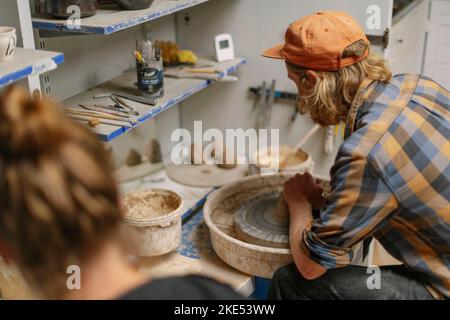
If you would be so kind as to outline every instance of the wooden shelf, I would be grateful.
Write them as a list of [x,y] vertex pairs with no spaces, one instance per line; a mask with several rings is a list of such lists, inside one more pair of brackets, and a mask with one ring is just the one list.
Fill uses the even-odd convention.
[[[94,130],[102,141],[111,141],[131,129],[163,112],[197,92],[210,86],[215,81],[199,79],[178,79],[165,77],[164,82],[165,94],[163,98],[159,100],[156,106],[151,106],[127,100],[128,104],[139,111],[138,123],[131,127],[121,127],[103,124],[98,125]],[[65,106],[76,107],[80,104],[85,104],[89,105],[98,104],[111,104],[110,98],[93,99],[93,96],[112,92],[117,93],[121,92],[124,93],[138,95],[135,84],[136,80],[136,72],[134,68],[125,72],[120,76],[112,80],[68,99],[63,102]],[[223,72],[219,75],[223,77],[237,70],[238,67],[247,61],[241,58],[236,59],[221,63],[203,60],[202,63],[208,63],[216,69],[219,69]]]
[[96,15],[81,19],[81,24],[79,29],[73,29],[68,26],[65,19],[61,20],[53,18],[45,14],[37,15],[33,17],[33,28],[42,30],[46,30],[75,33],[94,34],[110,34],[142,24],[196,5],[209,1],[210,0],[155,0],[148,9],[138,10],[120,10],[118,6],[113,9],[98,9]]
[[185,218],[187,217],[198,209],[203,206],[207,196],[213,191],[213,188],[206,188],[192,187],[180,184],[170,179],[164,169],[161,169],[142,178],[127,182],[121,184],[121,192],[124,193],[143,188],[160,188],[173,191],[179,194],[183,200],[182,217]]
[[64,61],[64,55],[60,53],[48,51],[35,50],[31,49],[16,48],[15,56],[9,61],[0,62],[0,87],[5,86],[14,82],[25,78],[29,76],[38,75],[52,70]]

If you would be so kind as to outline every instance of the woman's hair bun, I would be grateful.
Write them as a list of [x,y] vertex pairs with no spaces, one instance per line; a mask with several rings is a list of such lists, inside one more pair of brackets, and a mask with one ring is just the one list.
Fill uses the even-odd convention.
[[48,101],[43,101],[37,93],[32,98],[27,91],[22,88],[16,86],[12,86],[5,91],[0,97],[0,151],[3,155],[7,155],[17,157],[31,153],[35,154],[56,146],[60,141],[66,137],[71,126],[71,124],[65,117],[61,117],[61,112],[56,105]]

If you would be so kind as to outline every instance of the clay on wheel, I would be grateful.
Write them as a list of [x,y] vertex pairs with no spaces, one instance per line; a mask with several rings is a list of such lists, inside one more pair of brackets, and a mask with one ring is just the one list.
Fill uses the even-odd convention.
[[289,224],[287,206],[285,204],[283,196],[278,193],[268,193],[251,199],[242,204],[236,211],[234,216],[235,230],[239,238],[249,243],[264,246],[276,248],[289,248]]

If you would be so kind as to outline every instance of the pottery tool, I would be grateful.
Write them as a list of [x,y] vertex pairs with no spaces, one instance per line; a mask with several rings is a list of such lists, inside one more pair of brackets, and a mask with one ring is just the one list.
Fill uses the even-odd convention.
[[[264,95],[257,105],[258,107],[258,113],[257,128],[260,129],[269,127],[271,117],[273,104],[275,100],[275,80],[273,80],[269,91],[268,95]],[[263,81],[262,92],[266,92],[266,85]]]
[[139,112],[132,107],[122,99],[121,98],[114,95],[112,95],[109,97],[117,106],[121,106],[127,108],[133,114],[137,116],[139,115]]
[[321,127],[319,124],[316,124],[305,136],[296,146],[294,149],[295,150],[299,150]]
[[139,115],[139,112],[123,100],[122,98],[141,103],[151,105],[156,105],[156,100],[154,99],[134,95],[119,93],[106,93],[104,94],[98,94],[93,96],[93,99],[96,99],[109,98],[116,104],[120,106],[122,106],[130,110],[133,114],[138,115]]
[[133,101],[138,102],[144,104],[151,105],[153,106],[157,104],[157,100],[155,98],[140,96],[122,93],[113,93],[112,96],[122,98]]
[[78,121],[87,122],[88,125],[93,128],[97,127],[100,123],[100,122],[98,119],[94,118],[88,119],[86,121],[86,119],[75,116],[69,116],[70,118]]
[[132,111],[124,108],[116,104],[114,105],[105,105],[95,104],[94,106],[98,108],[119,112],[126,115],[136,115]]
[[[255,111],[257,107],[258,107],[261,102],[260,101],[262,97],[262,94],[260,93],[261,89],[263,93],[264,92],[266,91],[266,83],[267,82],[263,81],[262,86],[259,88],[254,90],[258,90],[257,91],[253,93],[255,93],[255,99],[254,103],[252,107],[252,111]],[[257,127],[259,128],[259,124]]]
[[185,78],[196,79],[201,79],[215,81],[220,81],[222,77],[221,78],[221,74],[214,72],[196,72],[183,70],[186,68],[169,68],[164,71],[165,76],[173,78],[181,79]]
[[263,125],[264,127],[268,127],[270,123],[272,111],[273,103],[274,105],[275,95],[275,83],[277,82],[273,78],[266,104],[264,110],[263,109],[264,115],[264,120]]
[[293,155],[294,155],[301,150],[302,146],[322,127],[320,125],[316,124],[291,151],[291,154],[287,153],[283,158],[280,158],[279,165],[279,167],[284,167],[289,158]]
[[338,126],[328,126],[326,131],[326,135],[324,141],[324,151],[326,154],[330,154],[333,152],[334,148],[334,138],[336,134],[336,128],[337,130]]
[[131,127],[130,125],[122,123],[119,123],[112,120],[101,119],[93,117],[71,114],[67,114],[70,118],[83,122],[83,123],[87,123],[89,126],[94,127],[98,126],[99,124],[103,124],[121,127]]
[[79,104],[80,107],[87,110],[105,113],[112,115],[118,116],[124,118],[130,118],[130,116],[128,113],[121,111],[117,109],[106,106],[99,105],[91,106],[85,105],[83,104]]
[[94,111],[85,109],[73,108],[65,108],[65,112],[76,113],[82,114],[84,115],[102,117],[106,119],[116,120],[129,122],[133,122],[129,115],[113,115],[108,112],[100,111]]
[[68,114],[75,115],[79,115],[98,118],[110,120],[113,120],[125,123],[132,125],[136,124],[136,122],[131,120],[132,119],[127,119],[122,117],[110,115],[110,114],[93,111],[89,111],[85,110],[70,108],[65,108],[65,113]]
[[206,68],[184,68],[183,71],[192,73],[209,74],[213,74],[220,73],[221,71],[216,69]]

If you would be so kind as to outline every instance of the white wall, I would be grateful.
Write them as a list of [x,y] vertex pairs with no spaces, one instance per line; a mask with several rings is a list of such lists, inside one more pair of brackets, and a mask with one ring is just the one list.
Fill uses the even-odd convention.
[[[175,107],[152,120],[113,141],[112,145],[119,165],[130,147],[143,151],[146,143],[158,134],[165,156],[170,152],[170,135],[172,130],[181,126],[191,128],[194,120],[204,120],[204,128],[249,128],[255,126],[257,115],[252,109],[253,101],[247,93],[248,86],[258,86],[264,79],[267,83],[276,78],[278,90],[295,92],[294,86],[287,77],[282,62],[260,58],[260,51],[283,40],[284,32],[289,23],[304,15],[329,8],[351,12],[364,26],[364,13],[368,3],[379,3],[384,9],[391,0],[322,0],[318,1],[296,0],[213,0],[209,2],[147,24],[143,27],[137,27],[107,36],[86,35],[51,38],[46,38],[46,48],[50,50],[62,51],[66,57],[64,64],[54,71],[49,73],[53,96],[57,99],[63,99],[78,93],[116,76],[133,65],[132,51],[134,47],[135,39],[142,37],[143,30],[150,27],[154,39],[177,40],[182,48],[191,49],[199,53],[213,54],[213,36],[219,33],[227,32],[233,35],[237,55],[246,58],[249,62],[238,71],[239,81],[235,83],[218,83],[186,100],[179,107]],[[272,120],[269,127],[280,129],[281,143],[294,145],[308,132],[313,125],[312,121],[305,117],[299,117],[292,123],[290,119],[294,111],[294,104],[278,103],[273,106]],[[304,147],[313,157],[317,174],[327,174],[335,155],[326,155],[323,151],[324,130],[319,132]],[[387,13],[383,12],[382,20],[388,20]],[[12,16],[9,8],[3,12],[8,11],[7,17]],[[190,23],[185,22],[186,15],[190,17]],[[2,9],[6,6],[2,2]]]
[[[182,112],[183,125],[192,130],[193,120],[204,120],[204,128],[218,128],[222,130],[229,128],[247,128],[255,126],[257,113],[252,110],[253,100],[249,98],[247,87],[260,85],[264,79],[267,83],[276,78],[278,90],[296,92],[294,85],[287,77],[284,64],[279,61],[262,58],[260,54],[263,49],[283,41],[285,30],[290,22],[319,10],[328,9],[345,10],[355,14],[363,25],[365,8],[360,1],[336,1],[331,0],[311,1],[285,0],[281,1],[261,0],[213,0],[201,6],[192,8],[178,15],[178,31],[181,47],[213,55],[213,37],[220,33],[230,33],[233,37],[236,55],[247,58],[248,62],[238,73],[239,83],[220,83],[194,96],[183,103]],[[269,127],[280,129],[281,144],[295,145],[310,129],[313,125],[311,120],[301,115],[293,124],[290,120],[294,110],[293,104],[278,103],[273,106],[272,120]],[[325,130],[321,130],[304,147],[314,159],[316,173],[326,175],[334,160],[335,155],[326,155],[323,151],[323,139]],[[189,23],[185,21],[189,16]]]

